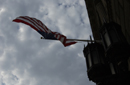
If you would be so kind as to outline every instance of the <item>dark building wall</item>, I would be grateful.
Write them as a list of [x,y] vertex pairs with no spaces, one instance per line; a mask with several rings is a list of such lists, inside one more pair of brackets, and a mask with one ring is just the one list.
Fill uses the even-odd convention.
[[112,6],[113,11],[112,9],[113,15],[113,17],[114,21],[121,25],[122,29],[122,31],[124,34],[126,38],[130,45],[130,16],[129,18],[130,13],[129,8],[130,10],[130,1],[128,0],[111,0]]
[[128,0],[85,0],[86,6],[88,13],[89,18],[92,30],[94,39],[97,40],[99,40],[100,39],[99,30],[102,25],[104,22],[108,22],[113,21],[119,24],[120,26],[121,24],[122,31],[126,38],[129,44],[130,44],[130,16],[129,18],[130,13],[129,8],[130,10],[130,1]]
[[[113,21],[117,23],[121,26],[122,31],[128,42],[130,45],[130,0],[85,0],[86,6],[88,13],[89,18],[92,31],[94,39],[96,40],[100,40],[101,38],[99,32],[100,29],[104,22],[109,22]],[[129,71],[130,69],[130,59],[128,60],[129,64]]]
[[93,35],[94,39],[99,40],[100,38],[100,36],[98,32],[99,30],[100,25],[99,22],[97,13],[93,0],[85,0],[86,4],[86,7],[87,9],[90,22]]

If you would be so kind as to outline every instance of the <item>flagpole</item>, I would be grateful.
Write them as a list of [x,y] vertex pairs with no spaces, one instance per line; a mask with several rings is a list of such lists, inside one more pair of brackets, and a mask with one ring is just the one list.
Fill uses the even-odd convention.
[[[101,43],[103,41],[99,40],[90,40],[78,39],[66,39],[72,41],[76,41],[89,42],[97,42]],[[56,40],[54,39],[46,39],[47,40]],[[41,37],[41,39],[45,39],[45,38]]]

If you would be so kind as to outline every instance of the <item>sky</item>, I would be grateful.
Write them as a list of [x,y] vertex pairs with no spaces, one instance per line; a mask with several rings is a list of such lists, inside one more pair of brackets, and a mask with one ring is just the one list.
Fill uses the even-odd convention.
[[84,44],[85,45],[87,45],[87,42],[80,42],[70,46],[66,47],[64,47],[60,41],[44,40],[40,39],[41,35],[39,34],[34,30],[30,27],[24,24],[20,23],[12,22],[13,19],[20,16],[28,16],[36,18],[42,21],[50,30],[61,33],[70,39],[83,39],[88,40],[90,35],[92,35],[89,21],[85,4],[84,0],[0,0],[0,85],[94,85],[96,84],[90,81],[89,80],[87,76],[87,71],[85,59],[83,53]]

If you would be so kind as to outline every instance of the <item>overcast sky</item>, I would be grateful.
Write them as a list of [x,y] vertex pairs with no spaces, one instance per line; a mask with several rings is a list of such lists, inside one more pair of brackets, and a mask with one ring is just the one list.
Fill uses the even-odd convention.
[[83,55],[83,50],[84,44],[87,45],[87,43],[86,42],[82,42],[72,45],[68,47],[64,47],[60,41],[44,40],[40,39],[41,35],[39,34],[34,30],[30,27],[24,24],[12,22],[13,19],[20,16],[28,16],[36,18],[42,21],[50,30],[64,34],[67,38],[78,39],[89,39],[89,35],[93,34],[91,32],[90,25],[86,9],[84,0],[0,0],[0,85],[96,85],[90,81],[89,80],[86,72],[87,70],[84,56]]

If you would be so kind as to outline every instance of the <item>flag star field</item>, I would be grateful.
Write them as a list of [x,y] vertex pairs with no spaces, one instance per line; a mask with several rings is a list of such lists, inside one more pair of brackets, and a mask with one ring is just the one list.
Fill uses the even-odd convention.
[[[90,35],[92,35],[91,28],[89,21],[87,12],[84,0],[0,0],[0,85],[96,85],[88,79],[87,74],[86,62],[84,57],[83,52],[84,45],[87,45],[87,42],[72,42],[67,39],[84,39],[88,40]],[[39,23],[34,25],[37,22],[32,22],[34,26],[23,22],[19,23],[12,21],[21,17],[35,19]],[[42,26],[47,29],[41,29]],[[39,39],[42,37],[47,39]],[[32,26],[38,27],[36,29]],[[56,39],[54,40],[48,40],[50,39]]]

